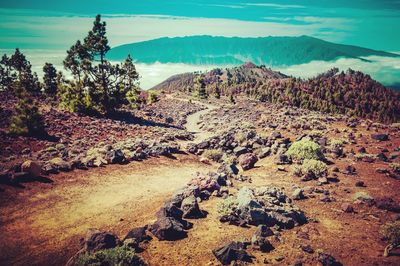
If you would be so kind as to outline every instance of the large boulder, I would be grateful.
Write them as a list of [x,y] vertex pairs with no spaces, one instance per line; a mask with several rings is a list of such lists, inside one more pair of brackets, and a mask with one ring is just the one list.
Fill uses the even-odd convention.
[[371,137],[372,139],[380,141],[385,141],[389,140],[389,138],[388,134],[372,134]]
[[156,237],[160,240],[167,240],[171,241],[181,239],[186,237],[187,233],[184,226],[181,222],[176,219],[172,217],[161,217],[157,219],[157,220],[154,224],[150,226],[150,232]]
[[126,160],[125,156],[122,150],[120,149],[116,149],[108,152],[106,156],[106,160],[110,163],[116,164],[119,163],[124,163]]
[[245,243],[241,242],[231,242],[229,244],[213,250],[213,253],[216,258],[224,265],[228,265],[233,261],[241,261],[250,262],[252,261],[252,257],[245,251],[247,245]]
[[264,225],[271,227],[276,225],[280,228],[285,229],[289,229],[307,222],[307,219],[303,212],[291,204],[291,199],[284,194],[282,190],[272,187],[262,187],[255,189],[251,189],[243,186],[238,193],[235,202],[236,203],[235,208],[232,208],[232,212],[220,221],[223,222],[240,221],[239,225],[243,223],[257,226],[260,225]]
[[255,154],[251,153],[248,153],[240,155],[238,159],[239,163],[243,170],[248,170],[254,167],[255,164],[258,160],[257,156]]
[[23,172],[27,172],[32,177],[37,177],[41,175],[41,173],[42,169],[40,164],[36,162],[29,160],[28,160],[23,163],[22,163],[21,167],[21,171]]
[[150,241],[152,239],[146,232],[147,226],[143,227],[139,227],[131,229],[124,238],[123,241],[124,242],[128,240],[136,246],[140,244],[142,242]]
[[84,240],[84,250],[87,252],[95,252],[100,250],[114,248],[120,245],[122,243],[121,242],[118,237],[114,233],[110,232],[105,232],[107,231],[102,232],[96,229],[89,229]]
[[185,218],[194,219],[201,218],[205,217],[205,214],[200,209],[197,201],[194,195],[190,195],[192,196],[187,197],[182,201],[181,208],[183,212],[183,216],[181,217]]
[[48,161],[47,166],[47,167],[51,167],[46,170],[51,173],[55,171],[55,172],[60,171],[68,171],[72,170],[72,167],[70,163],[66,161],[59,157],[56,157]]

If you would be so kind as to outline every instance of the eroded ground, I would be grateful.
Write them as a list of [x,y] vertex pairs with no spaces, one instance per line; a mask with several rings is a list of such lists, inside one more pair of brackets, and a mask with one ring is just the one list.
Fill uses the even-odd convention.
[[[293,141],[305,134],[313,134],[317,131],[328,140],[342,138],[348,141],[344,146],[345,157],[332,157],[327,151],[327,157],[332,163],[329,167],[329,175],[334,174],[334,168],[339,168],[335,181],[322,184],[317,180],[303,181],[293,175],[293,165],[278,166],[276,155],[272,154],[258,161],[253,169],[239,172],[251,179],[246,181],[233,180],[233,186],[229,188],[229,194],[235,195],[242,186],[253,187],[271,186],[282,188],[289,197],[295,188],[303,188],[306,198],[293,202],[305,213],[309,220],[307,224],[277,233],[271,240],[275,249],[267,254],[251,248],[247,251],[255,256],[253,263],[257,265],[267,264],[290,265],[301,262],[305,265],[316,265],[315,250],[324,250],[345,265],[400,265],[400,251],[387,258],[382,257],[385,244],[380,238],[379,229],[382,224],[398,219],[398,214],[353,199],[354,193],[364,191],[374,198],[391,197],[396,203],[400,202],[400,180],[377,169],[390,169],[390,164],[399,162],[398,152],[400,138],[398,130],[371,122],[338,117],[330,117],[307,111],[276,107],[271,105],[244,101],[235,105],[225,104],[220,108],[216,102],[204,105],[207,109],[190,115],[185,121],[187,131],[194,132],[194,142],[199,143],[212,136],[223,136],[225,131],[252,128],[262,135],[269,135],[278,130],[283,137]],[[186,184],[196,172],[217,171],[218,163],[205,163],[202,157],[185,152],[170,158],[162,156],[149,158],[144,161],[135,161],[122,165],[116,164],[48,176],[53,183],[34,182],[21,184],[25,188],[2,185],[0,226],[1,231],[0,246],[0,265],[62,265],[81,248],[79,241],[91,227],[115,232],[121,239],[131,228],[153,223],[156,218],[155,214],[174,192]],[[188,232],[188,237],[178,241],[160,241],[154,237],[140,254],[149,265],[219,265],[218,260],[212,255],[212,250],[233,240],[250,239],[256,228],[252,226],[245,228],[220,222],[216,204],[224,199],[212,196],[209,200],[200,202],[200,208],[208,212],[207,218],[189,220],[195,224]],[[361,147],[366,148],[368,154],[384,154],[392,158],[387,161],[377,160],[368,163],[358,156]],[[378,141],[371,138],[373,133],[384,133],[389,135],[389,141]],[[342,210],[344,202],[353,205],[354,212],[348,214]],[[349,164],[356,168],[356,175],[345,174],[344,170]],[[178,144],[185,147],[190,140],[178,140]],[[356,181],[364,181],[364,187],[355,186]],[[303,250],[305,246],[310,246],[313,252]]]

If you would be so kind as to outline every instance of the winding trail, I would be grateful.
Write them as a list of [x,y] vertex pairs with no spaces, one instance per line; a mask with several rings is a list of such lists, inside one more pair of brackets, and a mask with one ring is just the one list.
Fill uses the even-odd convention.
[[201,125],[201,120],[202,116],[207,114],[211,111],[217,108],[218,107],[208,104],[207,105],[203,104],[204,105],[205,105],[207,109],[205,109],[190,115],[187,118],[187,122],[185,125],[186,130],[189,132],[193,133],[195,136],[194,142],[198,143],[214,135],[213,132],[202,130]]
[[[143,162],[133,162],[126,165],[109,165],[105,167],[95,168],[88,171],[77,170],[69,173],[62,173],[51,177],[54,182],[49,184],[39,183],[25,184],[29,189],[8,188],[6,193],[0,194],[0,230],[1,234],[0,243],[0,265],[63,265],[79,248],[79,239],[92,227],[115,232],[121,237],[132,228],[150,223],[155,219],[155,213],[163,203],[167,199],[178,189],[185,185],[196,172],[209,172],[214,166],[202,164],[195,155],[177,155],[176,158],[152,158]],[[186,129],[195,134],[195,142],[200,142],[213,134],[202,129],[200,125],[201,117],[218,107],[198,102],[207,108],[192,114],[187,117]]]

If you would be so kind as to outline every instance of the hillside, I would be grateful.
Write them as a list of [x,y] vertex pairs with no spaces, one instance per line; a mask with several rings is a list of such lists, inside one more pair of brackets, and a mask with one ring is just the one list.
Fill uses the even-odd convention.
[[247,63],[239,67],[223,69],[217,69],[204,73],[186,73],[173,76],[153,88],[159,90],[172,91],[176,90],[189,93],[193,92],[196,87],[195,80],[200,75],[204,76],[207,95],[214,95],[217,89],[222,96],[243,95],[263,101],[282,104],[330,113],[338,113],[367,118],[384,122],[396,122],[400,120],[400,93],[387,88],[367,75],[350,69],[346,72],[340,72],[337,68],[307,80],[291,77],[261,66],[257,66],[251,63]]
[[307,63],[314,60],[330,61],[341,57],[350,58],[358,58],[372,55],[393,57],[400,55],[355,46],[338,44],[307,36],[293,37],[269,37],[249,38],[231,37],[195,36],[186,36],[188,37],[162,38],[142,42],[127,44],[115,47],[107,55],[110,60],[123,60],[129,53],[137,63],[180,63],[208,65],[206,64],[216,65],[241,64],[250,61],[260,65],[279,66]]
[[[217,82],[221,88],[227,88],[228,86],[231,88],[235,86],[243,86],[247,84],[260,84],[268,79],[281,79],[289,77],[279,72],[271,70],[271,69],[264,66],[257,66],[249,62],[240,66],[231,68],[218,68],[205,73],[205,81],[209,87],[214,86]],[[195,78],[201,73],[186,73],[174,75],[152,88],[156,90],[161,90],[172,91],[177,90],[186,91],[190,91],[195,84]]]

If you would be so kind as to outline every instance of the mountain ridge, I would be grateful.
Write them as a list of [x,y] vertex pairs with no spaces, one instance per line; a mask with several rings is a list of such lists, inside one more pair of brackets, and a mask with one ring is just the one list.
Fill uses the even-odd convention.
[[377,56],[396,57],[400,57],[400,55],[392,53],[370,49],[352,45],[338,44],[330,42],[317,38],[304,35],[296,37],[279,36],[257,37],[231,37],[200,35],[195,36],[173,37],[166,37],[140,42],[121,45],[111,49],[108,55],[109,60],[122,60],[130,53],[136,63],[180,63],[202,65],[240,65],[246,62],[251,61],[258,65],[279,66],[286,66],[307,63],[315,60],[330,61],[340,58],[354,58],[366,61],[363,57],[375,55]]

